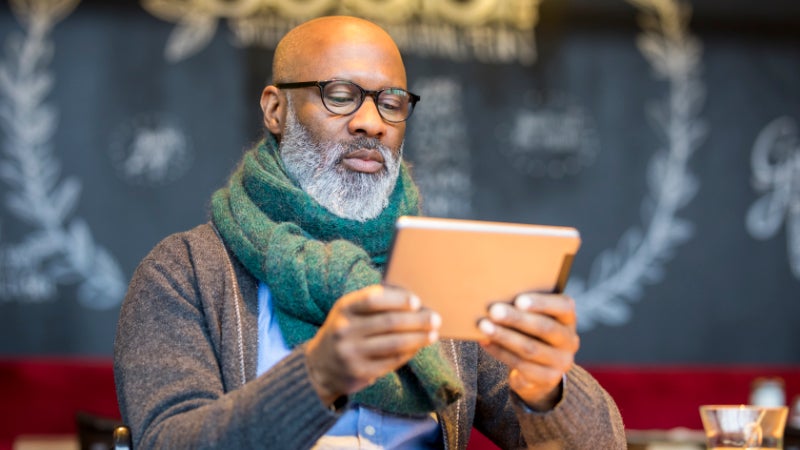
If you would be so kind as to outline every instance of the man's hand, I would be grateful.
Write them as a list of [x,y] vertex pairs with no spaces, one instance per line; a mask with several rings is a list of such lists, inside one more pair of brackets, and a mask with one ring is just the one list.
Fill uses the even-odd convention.
[[381,377],[403,365],[422,348],[436,341],[441,320],[438,314],[422,308],[419,298],[404,290],[377,285],[373,285],[345,295],[335,303],[324,323],[316,334],[308,343],[306,349],[308,366],[312,383],[325,404],[330,405],[338,398],[358,391],[371,384]]
[[575,305],[573,299],[565,295],[528,293],[517,296],[513,305],[501,303],[493,304],[489,310],[489,318],[482,319],[479,326],[487,338],[481,343],[490,354],[510,367],[509,386],[531,408],[542,411],[552,409],[560,398],[562,377],[571,367],[580,342],[576,329]]

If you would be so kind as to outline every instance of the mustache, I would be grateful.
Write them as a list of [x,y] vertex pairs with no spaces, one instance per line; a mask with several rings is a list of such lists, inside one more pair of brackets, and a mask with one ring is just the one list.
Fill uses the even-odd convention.
[[346,153],[348,153],[360,149],[369,149],[374,150],[389,151],[388,147],[382,144],[378,139],[365,137],[362,136],[354,139],[351,141],[342,145],[342,146]]
[[337,145],[336,158],[335,157],[336,163],[341,163],[348,155],[357,151],[366,150],[376,150],[386,159],[390,158],[393,154],[392,150],[388,147],[382,144],[379,139],[365,137],[361,136],[347,142],[343,142]]

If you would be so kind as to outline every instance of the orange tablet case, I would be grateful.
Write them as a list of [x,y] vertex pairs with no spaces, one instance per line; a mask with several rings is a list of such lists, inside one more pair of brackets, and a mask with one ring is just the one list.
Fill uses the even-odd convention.
[[443,318],[440,337],[477,340],[481,335],[476,325],[491,303],[511,301],[519,293],[532,291],[545,292],[562,292],[565,287],[572,261],[580,245],[580,235],[575,228],[466,220],[403,216],[398,220],[383,283],[408,289],[420,297],[423,305],[439,312]]

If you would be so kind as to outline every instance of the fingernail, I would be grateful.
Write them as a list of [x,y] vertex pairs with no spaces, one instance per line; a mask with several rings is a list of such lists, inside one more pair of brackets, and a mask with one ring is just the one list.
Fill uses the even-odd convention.
[[437,329],[441,326],[442,322],[442,318],[441,317],[438,313],[434,312],[431,316],[431,324],[433,327]]
[[508,314],[507,309],[506,311],[506,306],[498,303],[491,305],[489,311],[489,315],[492,319],[497,320],[502,320],[506,318]]
[[515,302],[515,306],[519,308],[520,309],[526,310],[530,308],[533,304],[532,298],[528,295],[521,295],[516,298]]
[[431,342],[432,343],[437,341],[439,336],[439,334],[437,330],[433,330],[429,332],[428,337],[429,342]]
[[485,319],[479,322],[479,329],[483,332],[488,335],[492,335],[495,333],[496,329],[495,325],[490,321]]
[[415,311],[419,309],[421,306],[421,301],[418,296],[412,294],[410,297],[409,302],[410,308]]

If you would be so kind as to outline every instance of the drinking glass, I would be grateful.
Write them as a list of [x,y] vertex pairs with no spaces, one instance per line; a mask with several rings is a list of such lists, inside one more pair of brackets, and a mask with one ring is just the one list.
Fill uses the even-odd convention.
[[699,408],[706,436],[708,449],[720,450],[727,449],[782,449],[784,432],[788,411],[788,407],[767,407],[747,405],[704,405]]

